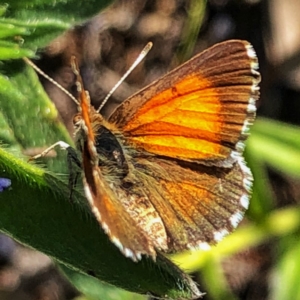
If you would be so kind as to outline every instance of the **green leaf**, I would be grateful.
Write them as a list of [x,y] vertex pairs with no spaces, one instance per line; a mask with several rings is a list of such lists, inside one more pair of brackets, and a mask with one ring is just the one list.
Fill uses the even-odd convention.
[[19,58],[28,57],[32,57],[34,56],[34,52],[28,49],[19,48],[18,46],[6,47],[0,45],[0,60],[21,59]]
[[[37,76],[33,70],[22,62],[6,63],[4,72],[9,76],[0,76],[0,109],[6,123],[9,127],[21,149],[26,150],[30,148],[41,147],[47,147],[59,140],[63,140],[72,145],[72,140],[64,126],[61,123],[56,109],[53,103],[51,102],[40,84]],[[44,160],[50,170],[58,172],[66,172],[66,164],[65,155],[59,152],[57,159]]]
[[[13,0],[6,4],[0,4],[0,39],[5,39],[10,41],[14,44],[13,47],[6,49],[0,49],[3,53],[0,59],[11,59],[20,58],[21,54],[17,55],[17,50],[21,51],[22,55],[29,57],[33,57],[33,53],[28,51],[35,51],[39,48],[47,46],[52,40],[65,31],[75,25],[87,20],[91,17],[96,15],[103,8],[112,2],[107,0],[88,0],[83,3],[81,1],[69,0],[43,1],[17,1]],[[9,56],[9,50],[11,50],[11,56]]]
[[[272,210],[274,205],[273,201],[273,197],[269,181],[265,162],[262,159],[259,152],[251,151],[251,147],[247,146],[246,148],[245,155],[248,167],[251,169],[253,176],[254,180],[254,184],[252,190],[252,195],[250,203],[249,208],[246,213],[253,220],[259,222],[266,217],[268,213]],[[248,140],[247,144],[251,142],[253,137],[251,134],[250,138],[250,142]]]
[[74,0],[55,0],[50,1],[44,0],[30,0],[24,1],[14,0],[10,0],[9,3],[8,15],[15,18],[25,20],[31,19],[33,17],[37,18],[41,20],[45,18],[53,19],[62,20],[69,22],[79,21],[83,21],[92,16],[97,14],[101,10],[113,1],[109,0],[87,0],[83,2]]
[[293,176],[300,177],[300,127],[289,125],[284,123],[260,118],[255,123],[253,127],[251,136],[248,141],[247,145],[249,149],[248,150],[266,164],[278,170],[279,171]]
[[144,300],[148,299],[144,296],[123,290],[118,290],[113,286],[104,283],[94,278],[86,276],[78,272],[72,270],[63,265],[60,265],[60,270],[64,273],[74,286],[76,286],[87,298],[83,299],[90,300],[98,300],[101,294],[101,299],[110,300]]
[[4,22],[1,22],[0,25],[0,39],[11,37],[18,35],[25,35],[29,34],[29,31],[25,28]]
[[282,255],[280,255],[277,261],[275,269],[271,277],[271,299],[277,300],[296,299],[300,299],[300,287],[299,283],[300,271],[300,246],[299,237],[292,236],[287,239],[286,237],[281,243],[284,247]]
[[256,224],[252,223],[249,223],[245,226],[240,226],[236,231],[225,238],[219,243],[208,251],[202,250],[196,251],[191,253],[187,252],[172,255],[172,260],[176,261],[182,268],[191,272],[194,272],[207,266],[213,260],[220,260],[225,257],[241,252],[261,244],[275,237],[278,239],[283,238],[289,235],[296,235],[299,239],[300,219],[299,217],[300,213],[300,208],[295,206],[287,208],[275,210],[267,215],[261,222]]
[[21,243],[43,252],[72,269],[133,292],[144,294],[149,293],[162,297],[166,295],[175,298],[182,297],[191,298],[199,293],[196,287],[189,277],[162,255],[158,254],[156,263],[149,259],[144,258],[141,262],[135,263],[124,257],[118,249],[108,239],[107,235],[100,229],[100,225],[93,216],[84,196],[76,191],[72,202],[68,199],[69,191],[65,183],[44,170],[29,164],[11,155],[0,148],[0,177],[10,178],[12,182],[11,188],[1,193],[0,204],[0,230]]

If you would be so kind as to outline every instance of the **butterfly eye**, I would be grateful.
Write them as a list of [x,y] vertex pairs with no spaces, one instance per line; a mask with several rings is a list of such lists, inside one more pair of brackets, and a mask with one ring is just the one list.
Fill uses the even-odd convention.
[[76,114],[73,119],[73,123],[74,127],[77,127],[75,128],[79,127],[80,123],[82,119],[80,115],[81,114]]

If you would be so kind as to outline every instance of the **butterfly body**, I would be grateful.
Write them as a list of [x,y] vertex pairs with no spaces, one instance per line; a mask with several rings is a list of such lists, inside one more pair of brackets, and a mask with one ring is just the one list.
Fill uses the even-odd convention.
[[77,71],[80,100],[79,112],[74,118],[76,145],[82,156],[83,180],[86,196],[97,219],[111,239],[126,256],[136,261],[140,259],[143,253],[155,259],[156,251],[172,252],[196,248],[208,248],[210,244],[215,244],[236,227],[241,220],[249,202],[249,195],[252,183],[251,171],[246,167],[242,154],[249,127],[255,118],[255,102],[258,98],[258,83],[260,79],[257,69],[257,60],[251,45],[243,41],[229,41],[217,45],[199,54],[186,63],[123,102],[106,121],[91,105],[88,94],[83,88],[81,77]]

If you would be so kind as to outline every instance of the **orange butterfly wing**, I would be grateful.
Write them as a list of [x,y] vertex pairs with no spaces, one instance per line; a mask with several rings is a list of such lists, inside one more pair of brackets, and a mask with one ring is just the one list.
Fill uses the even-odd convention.
[[[210,243],[215,243],[235,228],[240,221],[247,206],[251,186],[252,176],[245,164],[242,154],[249,127],[255,116],[255,102],[259,96],[258,85],[260,78],[257,69],[258,65],[254,50],[246,41],[229,41],[217,45],[199,54],[186,63],[131,97],[118,107],[106,123],[90,106],[86,95],[81,89],[81,103],[79,144],[78,148],[83,152],[84,180],[85,192],[95,215],[110,238],[124,254],[135,260],[140,259],[141,254],[147,254],[155,258],[155,248],[168,252],[198,247],[206,248]],[[128,170],[125,187],[122,177],[114,176],[114,172],[109,166],[99,165],[99,154],[96,148],[95,136],[99,129],[93,126],[97,123],[106,128],[116,137],[126,159]]]
[[[144,169],[148,169],[150,176],[145,187],[149,199],[162,219],[168,235],[168,251],[207,246],[218,241],[235,228],[241,220],[249,202],[248,198],[252,183],[251,171],[246,167],[242,154],[249,127],[255,118],[255,102],[259,96],[259,87],[260,76],[257,71],[258,63],[254,51],[249,43],[242,41],[229,41],[217,45],[199,54],[186,63],[123,102],[109,118],[109,122],[114,124],[124,135],[127,145],[142,152],[154,154],[158,156],[148,158],[148,162],[135,158]],[[169,175],[161,175],[164,170]]]
[[249,43],[241,41],[229,41],[215,46],[195,56],[189,61],[123,102],[108,119],[122,130],[127,139],[133,146],[151,153],[188,161],[196,161],[208,164],[225,165],[233,149],[243,145],[238,141],[243,141],[247,135],[248,127],[254,120],[256,108],[255,103],[259,95],[258,90],[259,74],[256,70],[258,65],[254,51]]

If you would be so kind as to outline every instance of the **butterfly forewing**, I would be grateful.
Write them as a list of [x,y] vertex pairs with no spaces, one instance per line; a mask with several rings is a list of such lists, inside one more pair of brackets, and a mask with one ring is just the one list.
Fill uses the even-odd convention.
[[109,120],[121,128],[130,143],[136,147],[158,155],[167,156],[189,161],[201,161],[207,164],[215,161],[219,165],[228,158],[238,142],[245,139],[249,125],[253,122],[255,114],[255,103],[259,95],[257,85],[259,81],[259,74],[256,70],[258,65],[255,54],[249,43],[241,41],[229,41],[215,46],[199,54],[186,63],[144,89],[127,100],[113,113]]

